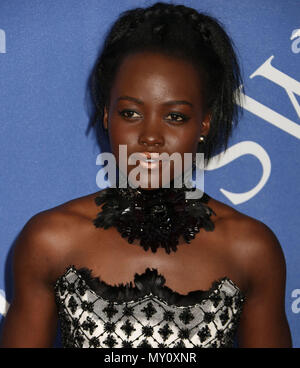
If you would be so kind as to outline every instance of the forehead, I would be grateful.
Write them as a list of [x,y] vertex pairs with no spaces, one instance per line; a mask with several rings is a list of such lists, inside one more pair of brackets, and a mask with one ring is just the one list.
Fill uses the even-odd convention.
[[191,99],[196,99],[200,97],[202,84],[199,72],[192,62],[182,59],[154,52],[138,52],[125,57],[120,66],[116,74],[112,88],[112,93],[128,93],[133,92],[144,93],[148,96],[153,96],[172,95],[189,97]]

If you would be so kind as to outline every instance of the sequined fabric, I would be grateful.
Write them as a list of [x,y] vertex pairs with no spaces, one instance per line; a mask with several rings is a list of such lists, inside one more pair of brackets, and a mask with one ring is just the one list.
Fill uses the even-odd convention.
[[107,229],[112,226],[116,228],[123,238],[126,238],[131,245],[136,238],[138,244],[146,251],[151,250],[154,254],[159,247],[165,249],[166,253],[176,252],[180,236],[184,242],[189,244],[198,232],[203,228],[207,231],[214,231],[214,223],[210,217],[216,213],[207,205],[210,198],[209,194],[198,191],[202,193],[201,198],[195,199],[186,199],[186,194],[196,193],[196,188],[188,188],[183,183],[182,188],[160,188],[152,190],[134,189],[129,186],[125,188],[108,188],[101,191],[95,199],[95,202],[98,206],[103,205],[95,220],[93,220],[95,227]]
[[60,321],[63,347],[92,348],[216,348],[233,347],[234,339],[245,299],[244,293],[227,277],[214,281],[210,289],[205,291],[198,290],[185,295],[180,294],[164,286],[165,278],[158,274],[156,269],[148,269],[141,275],[135,274],[134,286],[131,284],[112,286],[97,278],[91,277],[91,270],[85,269],[77,269],[73,266],[69,266],[64,274],[58,278],[54,286],[57,306]]

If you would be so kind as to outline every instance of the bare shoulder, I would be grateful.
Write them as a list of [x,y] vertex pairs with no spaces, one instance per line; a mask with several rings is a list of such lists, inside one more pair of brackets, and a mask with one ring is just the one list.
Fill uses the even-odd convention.
[[219,220],[222,225],[223,231],[228,233],[231,237],[231,243],[234,246],[239,248],[241,253],[246,253],[247,257],[254,255],[260,252],[260,254],[267,252],[275,252],[281,249],[279,242],[274,232],[271,228],[261,221],[243,213],[234,208],[216,200],[211,200],[212,208],[219,216]]
[[50,282],[55,278],[58,269],[64,269],[66,257],[74,250],[75,240],[84,229],[86,223],[98,210],[92,205],[96,192],[86,196],[74,199],[44,211],[39,212],[30,218],[25,224],[15,243],[14,253],[15,265],[18,269],[25,270],[31,270]]
[[91,213],[92,207],[89,203],[93,196],[87,196],[84,198],[72,200],[56,207],[36,214],[27,221],[16,240],[13,252],[13,272],[14,292],[13,299],[5,319],[5,324],[2,337],[1,346],[8,347],[52,347],[56,332],[57,316],[57,307],[55,302],[53,285],[58,271],[65,267],[65,263],[70,254],[74,255],[76,245],[75,238],[85,227],[86,219]]
[[263,285],[262,278],[275,277],[279,283],[283,286],[285,282],[285,277],[286,267],[284,254],[280,242],[272,229],[267,225],[261,221],[245,214],[219,201],[212,200],[213,210],[222,214],[220,222],[229,245],[230,253],[236,262],[243,271],[248,282],[248,290],[250,291],[257,288],[259,284]]
[[265,348],[292,347],[292,339],[285,311],[286,273],[286,264],[283,250],[279,241],[273,230],[261,221],[217,202],[215,206],[222,207],[224,216],[220,220],[222,234],[227,234],[226,239],[228,246],[224,246],[234,264],[238,267],[244,287],[245,300],[238,330],[239,347],[254,348],[264,347]]

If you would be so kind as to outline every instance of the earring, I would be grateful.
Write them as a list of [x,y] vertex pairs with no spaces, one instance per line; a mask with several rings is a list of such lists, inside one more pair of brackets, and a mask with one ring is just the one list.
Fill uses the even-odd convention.
[[[204,149],[204,144],[206,140],[206,137],[203,135],[202,134],[199,138],[199,142],[197,152],[199,153],[203,153]],[[193,157],[192,162],[192,169],[193,171],[196,167],[196,157]]]
[[200,153],[204,153],[205,150],[206,136],[202,135],[199,138],[199,140],[197,152]]
[[201,135],[199,139],[199,143],[204,144],[206,139],[207,138],[203,135]]

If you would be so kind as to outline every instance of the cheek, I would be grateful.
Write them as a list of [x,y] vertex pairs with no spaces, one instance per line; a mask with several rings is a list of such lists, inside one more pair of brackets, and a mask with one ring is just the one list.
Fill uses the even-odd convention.
[[173,135],[169,135],[168,139],[169,145],[172,151],[175,151],[183,153],[186,152],[193,152],[197,149],[198,139],[198,133],[196,129],[184,129],[180,132],[176,132],[178,133]]
[[[116,126],[112,126],[109,133],[111,149],[117,160],[119,160],[119,146],[121,145],[125,145],[127,151],[127,156],[133,151],[136,146],[138,139],[138,134],[136,129],[131,129],[124,125],[114,125]],[[122,152],[126,153],[126,152],[122,151],[120,153]],[[122,146],[122,150],[124,149]]]
[[124,124],[120,124],[116,122],[112,122],[109,132],[110,137],[110,141],[112,145],[127,144],[134,141],[136,139],[137,135],[137,130],[133,127],[128,126],[130,125]]

